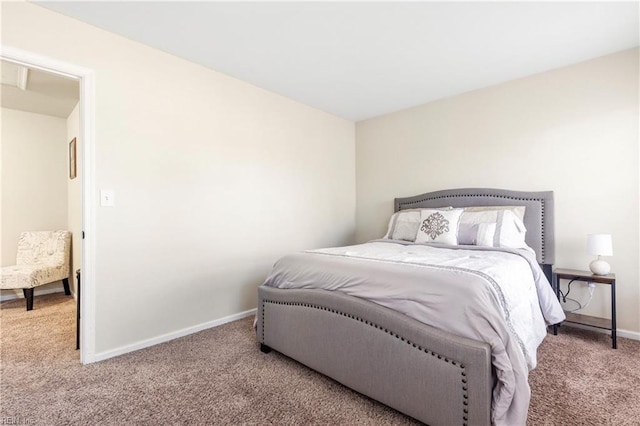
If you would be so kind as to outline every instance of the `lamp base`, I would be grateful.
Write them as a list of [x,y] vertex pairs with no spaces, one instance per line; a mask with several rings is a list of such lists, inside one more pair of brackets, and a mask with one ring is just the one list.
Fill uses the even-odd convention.
[[593,274],[598,275],[608,275],[611,269],[610,265],[605,261],[603,260],[595,260],[590,263],[590,269]]

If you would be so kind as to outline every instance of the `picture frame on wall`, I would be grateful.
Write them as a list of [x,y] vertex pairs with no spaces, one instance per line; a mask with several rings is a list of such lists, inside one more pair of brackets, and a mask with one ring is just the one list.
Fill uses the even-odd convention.
[[69,178],[72,179],[76,178],[77,174],[76,161],[76,138],[73,138],[69,143]]

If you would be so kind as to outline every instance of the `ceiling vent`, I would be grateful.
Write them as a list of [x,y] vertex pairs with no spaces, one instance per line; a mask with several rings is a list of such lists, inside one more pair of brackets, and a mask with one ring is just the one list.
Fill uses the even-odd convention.
[[21,90],[26,90],[27,86],[29,68],[16,64],[3,61],[2,63],[1,80],[1,84],[16,87]]

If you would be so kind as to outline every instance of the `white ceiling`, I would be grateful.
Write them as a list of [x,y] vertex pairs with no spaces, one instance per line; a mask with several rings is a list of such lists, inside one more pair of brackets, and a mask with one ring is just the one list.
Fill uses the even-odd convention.
[[638,2],[365,2],[37,2],[42,6],[200,64],[347,119],[358,121],[446,97],[534,74],[638,46],[640,35]]
[[[68,117],[79,101],[79,81],[36,69],[29,69],[9,61],[1,60],[0,65],[2,77],[2,84],[0,88],[0,104],[3,108],[7,108],[64,118]],[[20,88],[17,82],[18,75],[26,69],[26,83],[24,88]]]

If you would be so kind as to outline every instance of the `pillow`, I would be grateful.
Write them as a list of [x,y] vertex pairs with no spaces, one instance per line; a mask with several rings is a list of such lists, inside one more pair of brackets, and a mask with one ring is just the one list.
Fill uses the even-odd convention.
[[465,212],[479,212],[488,211],[505,210],[509,210],[513,211],[520,220],[524,220],[524,216],[526,211],[526,206],[475,206],[471,207],[464,207]]
[[421,218],[420,227],[417,234],[415,242],[433,242],[456,245],[457,243],[458,224],[464,209],[437,210],[439,209],[424,209],[420,211]]
[[419,226],[420,226],[420,211],[410,211],[408,212],[401,212],[397,217],[394,228],[392,232],[391,239],[398,240],[415,241]]
[[[405,216],[407,213],[418,212],[418,217],[419,215],[419,209],[410,209],[406,210],[399,211],[393,214],[389,220],[387,232],[383,238],[388,239],[393,239],[393,234],[395,230],[397,222],[399,217],[404,216],[403,218],[406,222],[410,217]],[[417,221],[419,222],[419,216]]]
[[480,246],[492,247],[494,242],[497,224],[495,223],[481,223],[477,225],[477,232],[476,236],[475,245]]
[[[387,232],[383,238],[386,239],[393,239],[411,241],[415,241],[416,236],[420,223],[420,213],[421,209],[407,209],[394,213],[390,218]],[[453,207],[443,207],[441,208],[433,208],[436,210],[449,210]]]
[[528,247],[525,241],[526,231],[524,223],[512,211],[506,210],[503,215],[501,223],[499,222],[495,232],[500,234],[494,240],[499,244],[498,247],[517,248],[524,248]]
[[493,222],[483,222],[475,224],[461,223],[460,222],[458,232],[458,244],[463,245],[472,245],[493,247],[497,223]]
[[[465,245],[477,245],[478,237],[478,233],[481,228],[477,225],[484,224],[495,223],[495,228],[492,247],[520,248],[527,247],[525,240],[526,233],[526,229],[522,221],[513,210],[503,209],[473,211],[465,210],[460,219],[458,235],[458,243]],[[483,240],[488,236],[484,233],[482,236]],[[490,232],[485,229],[481,232]]]

